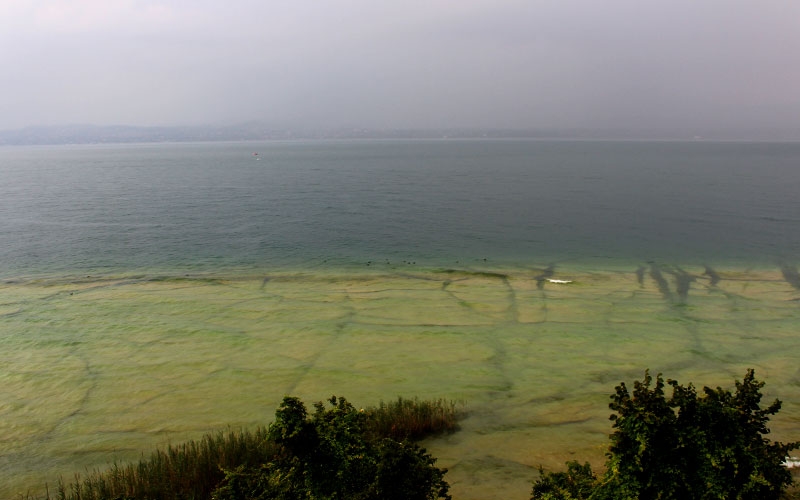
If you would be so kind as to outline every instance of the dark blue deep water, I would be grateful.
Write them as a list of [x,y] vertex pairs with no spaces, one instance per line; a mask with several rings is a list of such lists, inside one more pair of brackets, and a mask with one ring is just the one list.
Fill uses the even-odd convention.
[[143,271],[208,272],[290,266],[347,266],[406,261],[426,266],[445,266],[480,261],[523,265],[556,262],[602,266],[653,261],[675,264],[724,264],[767,265],[796,261],[800,247],[800,143],[457,141],[437,141],[364,141],[103,145],[0,148],[0,277]]

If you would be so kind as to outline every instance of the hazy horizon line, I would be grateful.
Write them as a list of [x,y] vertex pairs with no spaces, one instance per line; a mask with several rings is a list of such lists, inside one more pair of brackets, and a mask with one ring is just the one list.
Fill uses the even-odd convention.
[[245,121],[233,124],[179,125],[147,125],[78,123],[54,125],[33,125],[0,131],[0,145],[36,145],[155,142],[192,142],[311,139],[492,139],[606,140],[725,141],[782,142],[800,142],[800,130],[768,128],[733,128],[681,130],[673,127],[653,128],[588,128],[556,128],[533,127],[525,128],[497,127],[378,127],[358,126],[314,127],[298,125],[279,125],[256,121]]

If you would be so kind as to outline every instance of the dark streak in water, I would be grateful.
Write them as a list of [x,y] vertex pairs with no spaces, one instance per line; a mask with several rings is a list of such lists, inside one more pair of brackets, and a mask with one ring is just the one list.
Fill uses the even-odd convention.
[[589,416],[584,418],[577,418],[564,420],[556,422],[551,422],[543,426],[545,427],[558,427],[571,425],[582,424],[588,422],[592,420]]
[[705,270],[703,274],[710,277],[710,285],[712,286],[716,286],[721,280],[720,276],[719,275],[715,270],[708,266],[705,266]]
[[265,277],[262,282],[261,287],[260,285],[260,290],[263,290],[267,284],[271,279],[270,277]]
[[681,302],[685,302],[687,300],[691,282],[695,281],[695,277],[694,277],[683,270],[679,268],[669,272],[675,277],[676,283],[676,287],[679,298]]
[[667,270],[668,273],[675,277],[676,283],[676,291],[679,299],[677,302],[674,296],[670,289],[667,281],[656,264],[651,264],[650,274],[656,283],[664,299],[676,306],[673,310],[677,317],[681,319],[684,324],[684,328],[689,335],[694,346],[693,352],[704,357],[709,356],[707,349],[703,346],[702,339],[695,320],[687,314],[686,309],[680,306],[684,305],[689,293],[691,282],[696,281],[695,277],[680,268]]
[[644,266],[639,266],[636,272],[637,281],[641,288],[644,284],[644,276],[646,269]]
[[552,263],[547,268],[543,270],[543,272],[533,278],[537,283],[537,288],[542,291],[546,280],[554,275],[554,271],[555,267]]
[[1,314],[0,313],[0,318],[6,318],[16,316],[22,313],[24,309],[20,308],[19,308],[13,311]]
[[[473,270],[457,269],[445,269],[438,272],[449,274],[459,274],[464,275],[466,279],[470,277],[476,277],[495,278],[503,280],[508,278],[507,274],[488,271]],[[432,278],[426,278],[430,280]]]
[[518,302],[516,292],[514,288],[507,277],[503,279],[503,283],[506,287],[508,291],[509,295],[509,306],[506,313],[506,317],[507,321],[514,323],[518,323],[519,319]]
[[780,269],[785,280],[788,283],[795,289],[800,290],[800,272],[799,274],[796,266],[791,266],[787,264],[783,264]]
[[669,289],[668,283],[657,266],[658,265],[652,264],[650,268],[650,274],[651,278],[655,281],[660,292],[665,301],[673,302],[673,297],[672,293]]
[[531,406],[535,406],[557,402],[565,400],[567,398],[561,393],[557,393],[555,394],[549,394],[541,396],[528,399],[525,403]]

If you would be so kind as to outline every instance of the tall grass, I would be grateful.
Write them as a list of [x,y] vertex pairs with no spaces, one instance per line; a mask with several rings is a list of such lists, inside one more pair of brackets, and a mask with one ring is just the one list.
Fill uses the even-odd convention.
[[400,398],[387,404],[381,401],[378,407],[365,409],[367,416],[367,428],[369,433],[375,436],[388,437],[401,441],[406,439],[413,440],[418,440],[430,435],[446,432],[454,432],[457,428],[457,421],[460,416],[457,411],[455,402],[441,399],[430,401],[421,401],[416,398],[412,400]]
[[[200,439],[153,452],[148,459],[143,459],[135,464],[114,464],[104,471],[96,470],[83,476],[76,474],[71,482],[60,481],[54,498],[49,491],[45,499],[74,500],[128,499],[207,500],[225,477],[225,472],[239,468],[254,468],[272,461],[281,449],[270,439],[268,428],[260,427],[253,431],[232,431],[209,434]],[[400,398],[396,401],[363,410],[367,416],[366,434],[372,438],[389,437],[398,440],[417,440],[433,434],[455,431],[459,416],[455,403],[442,400],[424,401]]]
[[198,499],[207,499],[224,477],[224,469],[232,469],[239,466],[255,466],[268,462],[277,451],[277,446],[267,438],[267,428],[260,427],[254,431],[221,432],[206,435],[198,441],[192,441],[152,453],[149,459],[143,459],[135,464],[120,465],[115,463],[108,470],[91,472],[83,478],[77,473],[73,482],[66,484],[62,479],[59,483],[56,498],[63,500],[94,500],[124,498],[177,500]]

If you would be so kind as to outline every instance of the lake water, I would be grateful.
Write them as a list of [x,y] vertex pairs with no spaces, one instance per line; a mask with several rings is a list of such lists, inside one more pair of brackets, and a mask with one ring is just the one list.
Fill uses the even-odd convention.
[[609,427],[607,399],[617,383],[641,378],[646,367],[683,382],[730,387],[752,366],[769,396],[784,399],[784,409],[773,421],[773,439],[797,440],[800,435],[800,274],[800,143],[459,141],[364,141],[110,145],[0,148],[0,458],[0,496],[7,497],[116,460],[135,460],[155,446],[196,438],[210,430],[268,423],[284,394],[298,395],[310,403],[337,393],[362,406],[402,396],[462,400],[468,414],[459,433],[425,443],[448,472],[455,498],[528,498],[537,465],[558,469],[565,460],[578,459],[601,465]]

